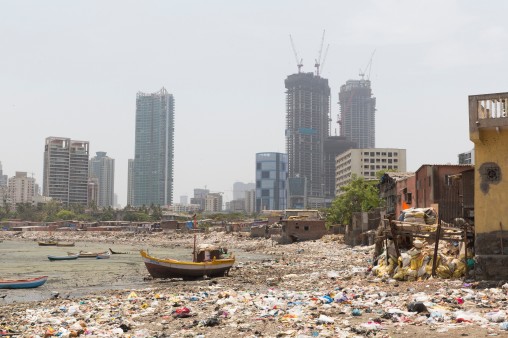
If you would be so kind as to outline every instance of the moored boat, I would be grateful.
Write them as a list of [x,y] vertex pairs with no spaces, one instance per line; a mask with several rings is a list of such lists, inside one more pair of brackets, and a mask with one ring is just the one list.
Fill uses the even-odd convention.
[[48,255],[48,259],[51,261],[71,260],[74,260],[78,258],[80,256],[77,254],[73,254],[75,255],[60,256]]
[[97,254],[96,258],[99,259],[109,259],[111,255],[109,252],[105,252],[107,253],[101,253]]
[[75,243],[73,242],[57,242],[56,246],[61,247],[74,247],[75,245]]
[[1,280],[0,278],[0,289],[13,289],[30,288],[34,288],[38,287],[42,285],[47,281],[48,277],[49,276],[43,276],[41,277],[33,278],[17,280]]
[[38,241],[38,245],[41,246],[55,246],[59,243],[56,241],[50,240],[48,241]]
[[79,258],[95,258],[99,255],[104,255],[108,253],[107,251],[105,252],[93,252],[79,251],[79,253],[74,253],[68,252],[68,255],[78,255]]
[[[167,258],[157,258],[152,256],[144,250],[139,251],[150,275],[154,278],[182,278],[187,279],[203,277],[203,276],[212,277],[224,276],[228,274],[235,261],[235,257],[225,258],[221,258],[220,249],[216,247],[212,249],[210,245],[204,250],[198,252],[198,258],[195,262],[191,261],[183,261]],[[201,255],[202,259],[199,259]]]

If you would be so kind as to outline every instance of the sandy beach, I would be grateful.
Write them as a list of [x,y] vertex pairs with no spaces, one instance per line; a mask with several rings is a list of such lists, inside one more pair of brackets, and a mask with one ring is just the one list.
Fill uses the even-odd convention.
[[[89,262],[85,269],[70,266],[78,291],[70,292],[70,283],[53,284],[48,280],[44,295],[33,300],[11,299],[14,290],[0,290],[0,323],[0,330],[15,337],[71,337],[75,336],[98,337],[378,337],[414,336],[419,337],[482,336],[507,334],[507,285],[500,283],[491,284],[459,280],[436,279],[413,282],[402,282],[373,276],[370,272],[373,247],[349,247],[343,244],[340,236],[327,236],[320,240],[282,245],[275,244],[269,239],[251,239],[246,234],[216,232],[199,236],[202,242],[226,245],[230,251],[239,255],[228,277],[192,281],[172,280],[152,280],[136,252],[121,258],[113,257],[100,268]],[[91,248],[111,248],[116,251],[130,251],[148,247],[153,253],[179,252],[183,260],[192,250],[192,235],[159,233],[139,235],[124,233],[61,232],[51,234],[61,241],[75,241],[77,248],[81,245]],[[32,232],[19,233],[0,232],[1,245],[17,242],[33,244],[50,236],[46,233]],[[411,308],[415,303],[422,303],[426,309]],[[60,290],[53,290],[58,284]]]

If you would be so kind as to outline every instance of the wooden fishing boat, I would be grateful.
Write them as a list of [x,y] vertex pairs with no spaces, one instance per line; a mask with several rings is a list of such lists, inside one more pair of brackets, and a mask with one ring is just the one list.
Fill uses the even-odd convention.
[[73,242],[57,242],[57,245],[55,246],[62,247],[74,247],[75,245],[75,243]]
[[48,259],[51,261],[71,260],[74,260],[78,258],[80,256],[77,254],[73,254],[75,255],[60,256],[48,255]]
[[41,246],[55,246],[59,243],[56,241],[50,240],[48,241],[38,241],[38,245]]
[[[166,258],[157,258],[150,255],[145,250],[141,250],[140,253],[147,269],[150,275],[154,278],[181,278],[188,279],[197,278],[205,276],[210,277],[224,276],[228,274],[235,261],[235,257],[225,258],[221,258],[220,249],[209,250],[210,246],[206,249],[198,252],[198,258],[196,261],[182,261]],[[200,255],[203,259],[199,259]]]
[[97,254],[96,258],[99,259],[109,259],[111,255],[109,252],[104,252],[106,253],[101,253]]
[[74,253],[68,252],[68,255],[78,255],[78,258],[95,258],[99,255],[103,255],[108,253],[106,252],[93,252],[79,251],[79,253]]
[[48,277],[49,276],[43,276],[41,277],[33,278],[18,280],[0,280],[0,289],[15,289],[30,288],[34,288],[38,287],[42,285],[47,281]]

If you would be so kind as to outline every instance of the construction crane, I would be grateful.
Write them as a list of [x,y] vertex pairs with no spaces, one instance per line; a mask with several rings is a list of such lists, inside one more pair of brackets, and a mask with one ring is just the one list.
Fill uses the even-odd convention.
[[298,73],[301,73],[301,69],[303,66],[303,59],[299,58],[297,51],[295,47],[294,42],[291,35],[290,36],[290,40],[293,52],[294,52],[294,57],[295,55],[296,62],[298,69]]
[[[324,41],[325,35],[325,30],[323,30],[323,32],[320,47],[318,57],[319,58],[315,60],[316,75],[319,76],[320,74],[320,67],[324,61],[323,59],[322,61],[322,54]],[[327,48],[325,54],[325,59],[327,53],[328,47]]]
[[[365,80],[369,80],[370,78],[371,67],[372,63],[373,57],[376,51],[376,49],[375,48],[371,55],[370,59],[364,70],[360,69],[359,74],[363,81],[366,74],[367,74],[367,79]],[[368,70],[368,74],[367,72]]]

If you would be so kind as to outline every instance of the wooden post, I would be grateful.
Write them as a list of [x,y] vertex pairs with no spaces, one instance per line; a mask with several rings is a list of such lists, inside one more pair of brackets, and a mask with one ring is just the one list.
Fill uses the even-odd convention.
[[468,252],[467,248],[468,244],[468,240],[467,236],[468,232],[468,224],[466,223],[462,226],[464,226],[464,244],[465,262],[465,278],[469,277],[468,276],[468,263],[467,265],[468,257]]
[[397,259],[401,256],[398,244],[397,237],[398,236],[397,231],[396,225],[390,220],[390,228],[393,240],[396,253],[397,257]]
[[435,245],[433,259],[432,272],[432,276],[435,277],[435,273],[437,265],[437,261],[438,251],[439,241],[441,229],[441,223],[439,222],[437,226],[435,237]]

